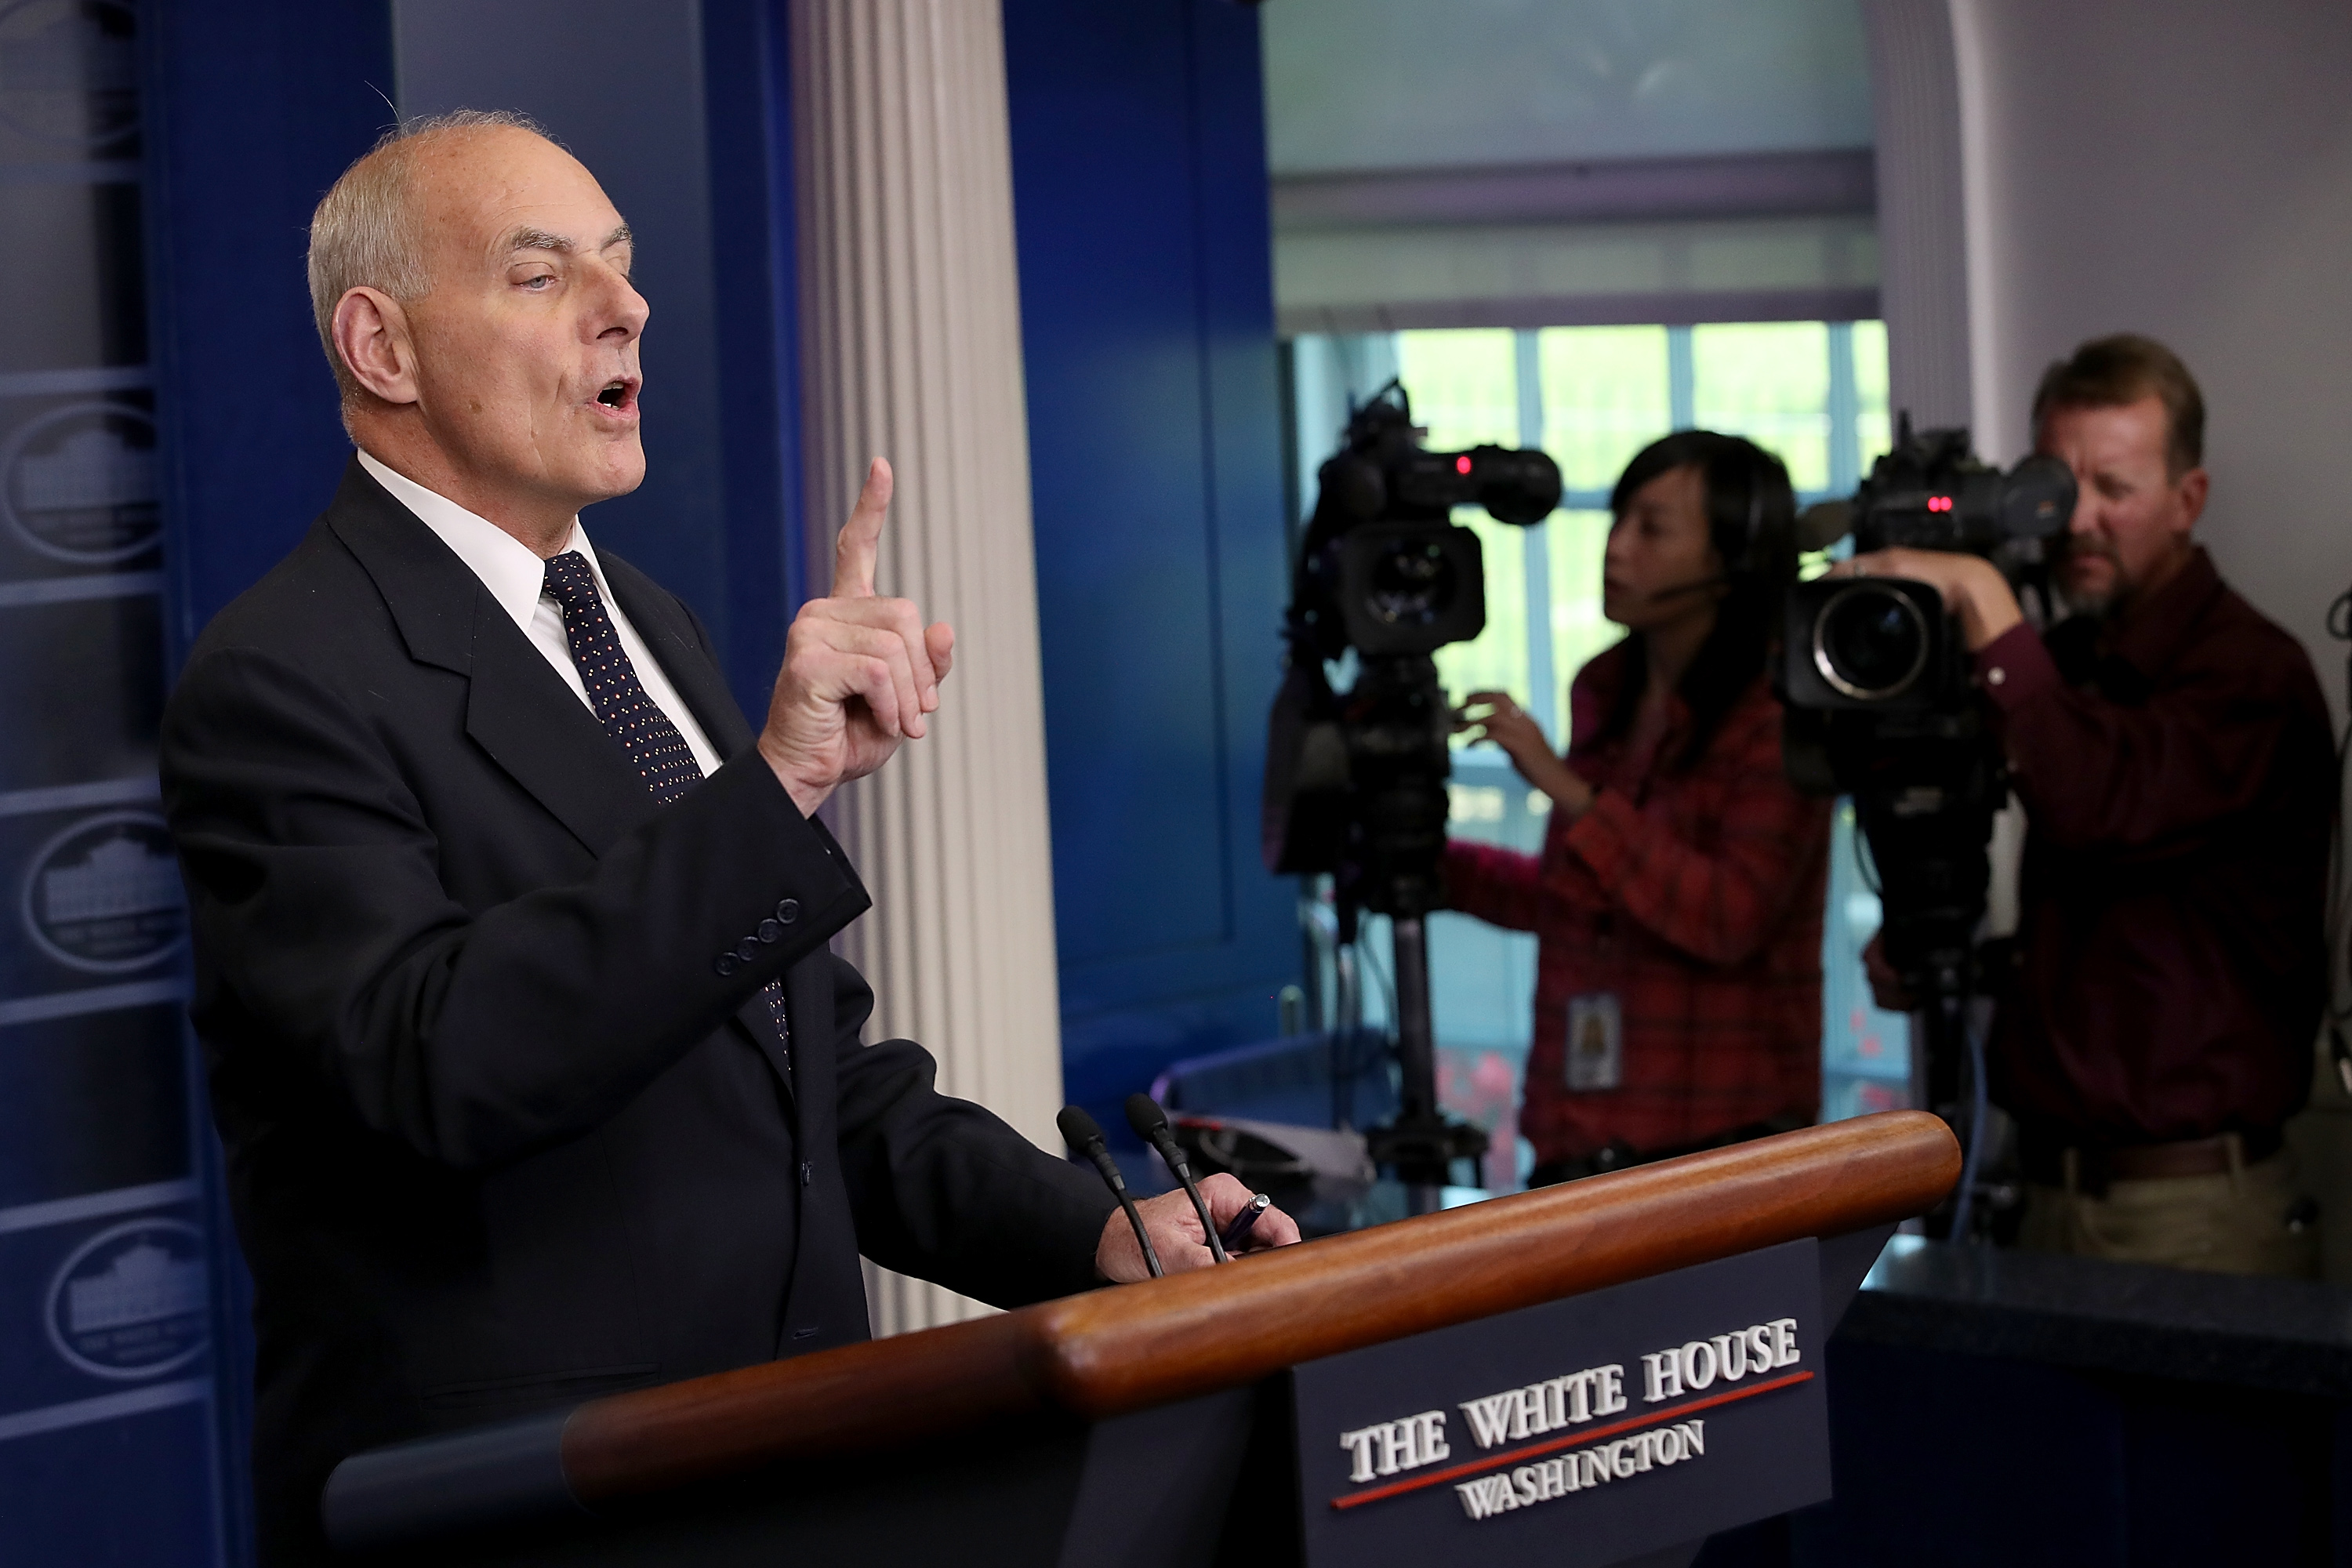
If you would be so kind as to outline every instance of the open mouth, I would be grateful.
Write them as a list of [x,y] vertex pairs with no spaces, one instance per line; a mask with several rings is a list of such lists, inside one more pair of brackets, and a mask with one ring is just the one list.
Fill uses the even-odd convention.
[[614,411],[626,410],[633,405],[635,384],[631,378],[620,377],[607,383],[596,395],[596,402]]

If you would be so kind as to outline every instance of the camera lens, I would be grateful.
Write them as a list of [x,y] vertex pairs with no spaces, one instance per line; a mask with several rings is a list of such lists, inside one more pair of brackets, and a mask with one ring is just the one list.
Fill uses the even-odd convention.
[[1814,622],[1813,656],[1816,668],[1833,689],[1856,700],[1881,701],[1899,696],[1916,681],[1927,663],[1931,628],[1917,605],[1907,595],[1888,584],[1865,582],[1846,589],[1829,600]]
[[1438,542],[1404,542],[1382,552],[1372,564],[1365,595],[1365,608],[1383,624],[1418,626],[1434,623],[1454,601],[1458,585],[1455,567]]

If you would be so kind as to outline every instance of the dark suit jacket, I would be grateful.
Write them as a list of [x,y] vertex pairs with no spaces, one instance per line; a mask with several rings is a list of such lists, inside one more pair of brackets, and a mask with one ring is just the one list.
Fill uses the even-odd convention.
[[[601,555],[615,595],[727,763],[677,803],[658,808],[622,751],[465,565],[353,462],[332,504],[289,558],[215,619],[195,647],[163,720],[163,783],[193,905],[196,1003],[239,1232],[255,1279],[257,1381],[254,1459],[265,1564],[320,1558],[319,1490],[338,1458],[372,1445],[866,1338],[860,1255],[1008,1306],[1085,1288],[1110,1201],[1090,1176],[1037,1150],[982,1109],[934,1092],[932,1059],[909,1041],[859,1047],[871,992],[825,945],[869,900],[835,841],[797,811],[755,749],[690,610],[618,558]],[[790,1070],[756,991],[782,975],[793,1024]],[[719,962],[750,936],[749,963]]]

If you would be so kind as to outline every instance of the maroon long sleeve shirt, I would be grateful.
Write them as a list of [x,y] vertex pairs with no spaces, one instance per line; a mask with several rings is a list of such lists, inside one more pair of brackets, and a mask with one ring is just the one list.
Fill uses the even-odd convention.
[[2325,990],[2324,912],[2334,773],[2328,711],[2305,649],[2228,587],[2202,550],[2104,639],[2096,623],[2069,620],[2042,637],[2021,625],[1980,650],[1976,664],[2029,817],[2015,970],[2003,979],[1994,1045],[1992,1091],[2036,1142],[2105,1148],[2274,1129],[2305,1100]]

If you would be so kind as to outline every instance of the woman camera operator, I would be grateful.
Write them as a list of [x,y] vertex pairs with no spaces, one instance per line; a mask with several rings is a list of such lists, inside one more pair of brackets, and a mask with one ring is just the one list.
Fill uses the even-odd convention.
[[1629,634],[1579,671],[1570,688],[1568,755],[1555,755],[1536,722],[1504,692],[1472,693],[1455,723],[1504,749],[1520,775],[1554,803],[1540,857],[1454,840],[1444,868],[1453,909],[1540,938],[1534,1031],[1518,1128],[1536,1152],[1531,1184],[1544,1184],[1810,1124],[1818,1116],[1822,928],[1831,802],[1796,793],[1780,764],[1780,711],[1765,674],[1781,592],[1792,576],[1793,491],[1782,463],[1748,440],[1692,430],[1656,440],[1633,458],[1612,492],[1602,612]]

